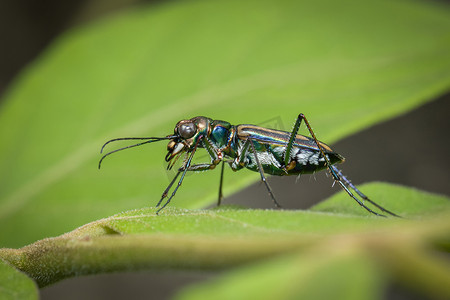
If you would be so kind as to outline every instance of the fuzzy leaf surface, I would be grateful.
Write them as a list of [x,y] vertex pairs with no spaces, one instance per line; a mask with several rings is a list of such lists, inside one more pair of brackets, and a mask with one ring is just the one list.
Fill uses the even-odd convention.
[[[403,218],[382,218],[368,214],[342,191],[311,211],[256,210],[232,207],[208,210],[188,210],[170,207],[156,216],[154,207],[125,212],[87,224],[75,230],[58,237],[44,239],[19,249],[0,249],[0,257],[32,277],[41,287],[68,277],[106,272],[167,269],[220,270],[246,265],[248,269],[233,271],[211,286],[206,285],[205,291],[212,289],[220,296],[237,281],[241,281],[242,295],[252,297],[265,292],[245,274],[264,274],[263,279],[284,282],[267,293],[286,292],[285,299],[299,295],[315,295],[319,291],[286,278],[293,274],[312,280],[327,274],[330,279],[343,269],[347,269],[351,273],[361,272],[361,286],[353,292],[355,299],[384,286],[391,276],[429,295],[448,295],[447,282],[450,278],[448,258],[436,256],[436,252],[450,252],[450,246],[448,242],[450,203],[449,198],[404,187],[381,183],[373,183],[361,187],[374,192],[379,204],[396,210]],[[339,293],[344,293],[351,285],[352,278],[340,278]],[[208,293],[199,288],[186,294]],[[252,262],[255,267],[248,267]],[[272,272],[275,267],[278,273]]]

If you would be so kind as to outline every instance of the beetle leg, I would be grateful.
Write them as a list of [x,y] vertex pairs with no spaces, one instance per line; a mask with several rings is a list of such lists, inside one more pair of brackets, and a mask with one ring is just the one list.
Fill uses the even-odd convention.
[[221,151],[215,146],[206,138],[205,137],[202,141],[203,144],[205,149],[206,149],[211,159],[212,164],[216,165],[223,159]]
[[[179,168],[177,173],[170,183],[164,191],[159,201],[156,206],[157,207],[160,205],[163,200],[163,199],[167,197],[169,191],[180,174],[185,170],[182,166],[181,168]],[[202,171],[211,170],[215,168],[216,166],[215,164],[211,164],[206,163],[202,164],[190,165],[187,171]]]
[[225,164],[223,160],[222,161],[221,168],[221,172],[219,186],[218,202],[217,206],[219,206],[221,205],[221,201],[223,198],[222,187],[223,189],[223,182],[224,168],[224,164]]
[[167,187],[164,191],[162,195],[160,200],[159,201],[156,206],[157,208],[160,205],[163,200],[163,199],[167,197],[169,191],[176,180],[183,170],[184,169],[180,168],[175,176]]
[[223,160],[218,160],[216,165],[215,163],[210,164],[206,163],[202,164],[198,164],[190,166],[187,171],[205,171],[214,169],[220,162],[222,162],[221,173],[220,177],[219,186],[218,202],[217,206],[221,206],[221,201],[223,198],[222,188],[223,186],[224,163]]
[[339,175],[343,182],[357,193],[363,200],[367,201],[381,210],[393,216],[402,218],[402,217],[386,209],[380,205],[376,203],[370,199],[357,188],[339,169],[334,166],[330,167]]
[[[362,202],[357,198],[353,194],[346,185],[340,176],[337,168],[333,168],[320,143],[317,139],[308,121],[302,112],[298,117],[296,124],[298,123],[300,126],[301,120],[304,120],[309,132],[314,140],[320,151],[322,156],[325,160],[327,167],[333,178],[346,192],[349,196],[355,200],[358,204],[364,208],[369,212],[378,216],[386,217],[385,215],[377,213],[369,208]],[[380,208],[379,204],[375,204],[370,199],[369,202],[373,204],[377,207]],[[393,212],[392,215],[397,216]],[[357,192],[360,196],[362,195]],[[361,194],[365,196],[362,192]],[[383,211],[387,211],[383,209]],[[367,197],[364,198],[368,199]]]
[[169,190],[175,181],[175,180],[182,171],[182,174],[180,180],[179,180],[177,185],[169,198],[164,205],[157,210],[156,214],[157,214],[169,204],[171,200],[175,195],[178,189],[181,185],[186,173],[188,170],[192,161],[194,155],[196,151],[199,141],[200,140],[198,140],[189,157],[185,164],[182,168],[180,168],[177,174],[169,186],[163,194],[162,198],[161,199],[158,203],[156,207],[158,207],[161,203],[164,198],[166,198],[168,190]]
[[261,179],[264,183],[268,191],[268,192],[272,199],[276,207],[281,208],[281,205],[277,202],[270,186],[268,183],[264,174],[264,171],[260,162],[258,158],[256,150],[254,146],[253,141],[251,138],[247,138],[247,139],[243,147],[243,151],[241,152],[241,156],[239,160],[240,164],[242,164],[246,155],[250,148],[255,158],[256,163],[261,177]]
[[290,157],[294,142],[300,126],[301,124],[302,118],[299,116],[296,121],[290,136],[289,141],[286,147],[286,149],[284,155],[284,167],[286,174],[287,172],[287,168],[289,164]]

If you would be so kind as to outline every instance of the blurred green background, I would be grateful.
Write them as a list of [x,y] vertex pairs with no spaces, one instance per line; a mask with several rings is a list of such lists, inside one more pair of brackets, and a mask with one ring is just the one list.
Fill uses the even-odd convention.
[[[333,147],[348,159],[342,169],[356,184],[369,181],[385,181],[417,187],[428,191],[450,195],[449,159],[446,154],[450,153],[448,134],[450,127],[448,115],[450,103],[448,94],[403,116],[375,126],[335,143]],[[156,9],[163,5],[177,5],[179,1],[78,1],[48,1],[41,3],[30,1],[1,1],[0,6],[1,37],[2,43],[0,61],[0,93],[5,93],[14,77],[45,49],[58,35],[67,30],[111,15],[128,8],[150,3]],[[107,298],[128,296],[135,293],[139,289],[147,295],[151,294],[158,298],[166,297],[174,292],[181,284],[208,278],[209,274],[158,273],[150,274],[107,275],[94,278],[82,278],[69,280],[43,290],[43,296],[48,299],[60,299],[59,290],[67,298],[67,289],[71,287],[75,290],[70,295],[77,299],[90,295]],[[270,182],[278,197],[286,208],[305,208],[335,192],[331,187],[331,180],[321,173],[314,176],[304,176],[297,183],[295,178],[271,178]],[[259,201],[266,198],[265,190],[258,183],[232,196],[226,195],[226,203],[244,204],[253,207],[272,208],[271,200]],[[309,113],[299,108],[288,107],[288,114],[294,118],[298,112]],[[165,145],[158,145],[162,150],[151,149],[158,155],[164,152]],[[246,120],[244,111],[238,122],[249,122],[254,120]],[[189,70],[182,70],[181,76],[189,77]],[[284,120],[286,127],[290,128],[292,120]],[[435,2],[448,10],[445,3]],[[105,109],[110,111],[114,109],[105,104]],[[262,115],[260,120],[264,121],[268,117]],[[116,172],[113,167],[111,163],[110,172]],[[398,293],[394,286],[392,294]],[[315,28],[310,28],[313,37]],[[0,103],[0,110],[5,106]],[[419,30],[422,28],[414,28],[410,30]],[[155,296],[156,292],[163,294]],[[79,89],[89,88],[83,86]]]

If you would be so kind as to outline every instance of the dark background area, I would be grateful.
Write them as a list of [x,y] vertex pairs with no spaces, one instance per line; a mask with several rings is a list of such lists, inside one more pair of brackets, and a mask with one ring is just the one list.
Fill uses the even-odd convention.
[[[449,141],[450,121],[448,115],[450,111],[450,93],[398,118],[374,126],[332,145],[334,149],[346,158],[346,162],[342,166],[344,173],[356,184],[372,181],[385,181],[414,187],[431,192],[450,195],[450,146]],[[0,6],[0,102],[8,86],[26,65],[38,56],[52,40],[67,29],[91,21],[132,5],[159,1],[129,0],[62,1],[50,0],[39,1],[23,0],[2,0]],[[214,277],[218,273],[172,272],[150,272],[127,274],[112,274],[70,279],[43,289],[41,294],[43,299],[120,299],[124,298],[137,299],[143,295],[147,298],[163,299],[168,297],[184,285]],[[298,179],[294,177],[270,177],[269,181],[280,203],[286,208],[306,208],[338,191],[338,186],[332,187],[332,180],[326,176],[326,171],[312,175],[305,175]],[[225,195],[224,204],[237,204],[261,208],[272,208],[273,205],[262,184],[258,183],[234,195]]]

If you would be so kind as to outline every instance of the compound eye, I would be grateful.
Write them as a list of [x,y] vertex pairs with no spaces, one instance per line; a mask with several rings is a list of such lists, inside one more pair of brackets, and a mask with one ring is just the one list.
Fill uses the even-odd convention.
[[192,123],[185,123],[180,126],[178,130],[179,133],[182,138],[187,139],[191,138],[195,133],[196,132],[196,128],[194,124]]

